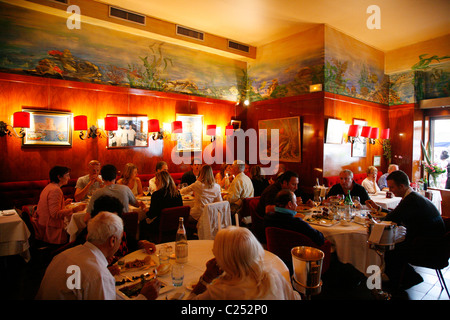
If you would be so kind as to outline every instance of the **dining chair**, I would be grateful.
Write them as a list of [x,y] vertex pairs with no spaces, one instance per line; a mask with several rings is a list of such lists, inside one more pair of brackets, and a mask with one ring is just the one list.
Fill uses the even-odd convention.
[[230,205],[228,201],[223,201],[219,202],[211,203],[205,205],[204,210],[199,219],[197,224],[198,236],[199,240],[214,240],[217,233],[220,229],[228,227],[232,224],[231,213]]
[[266,238],[264,222],[264,218],[262,217],[258,214],[256,209],[258,205],[260,197],[254,197],[252,198],[245,198],[248,202],[248,210],[250,214],[251,218],[251,229],[256,238],[263,244],[267,243],[266,242]]
[[179,225],[179,218],[183,216],[185,225],[190,215],[190,206],[177,206],[179,207],[166,208],[161,211],[159,230],[157,235],[154,242],[159,243],[175,241],[176,237],[176,233]]
[[138,218],[138,212],[127,212],[122,214],[122,217],[124,225],[124,229],[126,236],[127,244],[128,248],[132,251],[137,248],[138,226],[139,223]]
[[411,250],[411,256],[408,262],[415,266],[434,269],[436,273],[442,289],[445,290],[450,299],[450,294],[441,270],[449,266],[450,252],[450,217],[443,217],[446,232],[443,237],[417,237],[412,244],[414,250]]
[[267,242],[267,250],[277,255],[286,264],[292,276],[293,272],[293,267],[291,249],[298,246],[307,246],[317,248],[324,252],[325,256],[322,265],[322,274],[326,272],[329,268],[331,259],[331,243],[329,240],[325,240],[324,244],[320,246],[318,245],[305,235],[301,233],[285,229],[274,227],[267,227],[265,230]]

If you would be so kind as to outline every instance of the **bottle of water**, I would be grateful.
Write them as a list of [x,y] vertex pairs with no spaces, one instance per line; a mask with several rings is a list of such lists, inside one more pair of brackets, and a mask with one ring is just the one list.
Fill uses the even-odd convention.
[[176,260],[177,263],[186,263],[188,260],[188,245],[186,231],[184,227],[184,221],[183,217],[179,217],[179,225],[176,236],[175,250]]
[[348,190],[348,194],[346,196],[344,200],[345,211],[344,212],[344,220],[348,221],[349,223],[351,220],[352,215],[352,211],[353,203],[352,198],[350,194],[350,190]]

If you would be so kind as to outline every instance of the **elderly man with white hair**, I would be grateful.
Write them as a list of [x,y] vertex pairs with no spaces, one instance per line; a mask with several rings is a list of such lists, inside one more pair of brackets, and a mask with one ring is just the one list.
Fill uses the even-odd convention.
[[232,214],[238,213],[241,209],[243,202],[244,198],[254,197],[254,190],[252,182],[250,178],[244,174],[245,168],[245,161],[235,160],[231,169],[235,177],[228,189],[228,195],[224,196],[224,200],[230,201],[230,205]]
[[388,168],[388,172],[384,174],[379,178],[378,183],[379,188],[384,191],[388,191],[389,189],[387,183],[387,176],[391,173],[399,170],[399,166],[395,164],[390,164]]
[[[115,279],[107,268],[108,263],[107,259],[113,256],[118,249],[120,245],[123,233],[123,222],[121,218],[114,213],[106,212],[101,212],[89,221],[87,240],[84,244],[66,250],[57,255],[48,266],[44,276],[38,293],[36,298],[43,300],[116,300]],[[142,289],[138,299],[155,299],[158,295],[161,283],[157,280],[148,282]]]

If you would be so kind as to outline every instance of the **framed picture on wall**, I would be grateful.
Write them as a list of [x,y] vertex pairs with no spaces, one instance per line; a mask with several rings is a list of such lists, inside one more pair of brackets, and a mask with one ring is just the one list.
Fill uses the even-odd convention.
[[176,114],[176,121],[182,121],[182,127],[183,132],[177,135],[176,141],[177,151],[202,151],[203,120],[203,115],[187,114]]
[[373,162],[373,166],[377,167],[381,166],[381,156],[374,156]]
[[73,114],[69,112],[23,109],[22,111],[30,112],[30,128],[24,129],[26,134],[22,142],[22,146],[29,147],[45,146],[60,147],[65,147],[72,146],[72,118]]
[[241,121],[237,120],[231,120],[230,125],[234,126],[233,127],[234,132],[235,131],[241,129]]
[[[290,117],[286,118],[259,120],[258,123],[259,130],[264,129],[267,130],[259,134],[267,134],[267,150],[260,150],[260,155],[275,155],[278,151],[279,157],[279,161],[292,162],[301,162],[301,150],[300,117]],[[279,150],[271,150],[272,129],[278,129],[279,141]]]
[[367,151],[367,139],[363,137],[360,137],[361,131],[362,131],[362,127],[367,126],[367,121],[366,121],[362,119],[353,119],[353,124],[361,126],[360,127],[359,132],[358,134],[359,138],[355,140],[355,141],[352,145],[352,157],[366,157]]
[[106,116],[116,116],[118,119],[118,131],[110,131],[108,135],[107,148],[125,148],[144,147],[148,147],[148,119],[146,115],[125,115],[109,114]]
[[327,120],[326,132],[326,136],[325,143],[340,144],[341,144],[343,140],[343,136],[345,125],[345,121],[336,119],[331,119],[331,118]]

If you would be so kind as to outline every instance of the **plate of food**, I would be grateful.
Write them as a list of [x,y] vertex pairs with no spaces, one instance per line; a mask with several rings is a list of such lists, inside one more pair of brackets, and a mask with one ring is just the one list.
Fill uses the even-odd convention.
[[308,223],[318,225],[329,227],[336,225],[340,221],[335,220],[326,214],[324,213],[319,213],[317,214],[313,214],[309,217],[304,220],[308,222]]
[[[118,285],[116,280],[116,292],[118,296],[122,299],[126,300],[130,300],[135,298],[139,295],[141,290],[147,282],[154,281],[155,275],[147,277],[143,276],[131,283],[127,283],[122,285]],[[161,288],[159,292],[159,296],[174,289],[174,286],[168,284],[160,279],[158,279],[161,283]]]
[[296,212],[301,213],[308,213],[312,211],[312,208],[308,207],[297,206],[296,211]]

